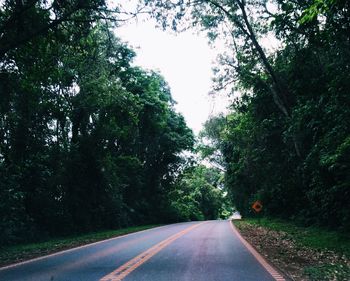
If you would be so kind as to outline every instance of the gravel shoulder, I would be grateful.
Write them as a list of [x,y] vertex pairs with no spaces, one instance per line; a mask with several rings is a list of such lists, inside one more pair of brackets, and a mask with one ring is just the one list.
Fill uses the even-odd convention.
[[[234,220],[233,223],[239,230],[242,236],[253,246],[272,264],[292,280],[299,281],[350,281],[350,260],[348,255],[341,252],[318,247],[309,246],[297,237],[303,237],[303,230],[306,236],[309,235],[306,228],[295,227],[292,232],[290,227],[286,230],[275,229],[279,227],[270,227],[267,222],[263,227],[259,221],[246,219],[248,220]],[[296,233],[297,230],[301,233]],[[317,240],[318,237],[313,237]]]

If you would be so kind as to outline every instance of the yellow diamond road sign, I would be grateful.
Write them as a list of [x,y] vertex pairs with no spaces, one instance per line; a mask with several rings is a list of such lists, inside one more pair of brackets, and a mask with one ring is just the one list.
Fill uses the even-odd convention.
[[258,200],[254,202],[252,206],[253,210],[258,213],[262,210],[263,206],[261,202]]

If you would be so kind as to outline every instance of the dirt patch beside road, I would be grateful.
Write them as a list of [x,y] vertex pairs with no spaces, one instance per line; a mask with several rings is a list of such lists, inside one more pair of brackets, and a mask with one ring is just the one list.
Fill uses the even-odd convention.
[[302,245],[293,239],[293,236],[287,232],[274,230],[254,224],[241,220],[243,221],[234,221],[234,225],[238,228],[243,237],[261,254],[273,265],[292,280],[299,281],[308,281],[312,280],[323,281],[350,281],[350,260],[344,255],[338,254],[332,251],[326,250],[318,250]]

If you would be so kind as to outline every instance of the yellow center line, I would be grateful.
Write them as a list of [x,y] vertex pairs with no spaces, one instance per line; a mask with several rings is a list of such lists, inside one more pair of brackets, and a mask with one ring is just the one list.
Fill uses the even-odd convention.
[[185,234],[202,224],[207,222],[201,222],[203,223],[196,224],[189,227],[173,235],[157,244],[135,257],[124,264],[112,272],[100,279],[99,281],[119,281],[123,279],[130,273],[144,263],[163,249],[176,240]]

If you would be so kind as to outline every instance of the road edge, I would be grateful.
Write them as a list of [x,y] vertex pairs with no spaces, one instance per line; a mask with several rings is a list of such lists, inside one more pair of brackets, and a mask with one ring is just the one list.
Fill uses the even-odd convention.
[[266,260],[262,255],[255,250],[253,246],[252,246],[244,239],[240,233],[236,228],[233,223],[232,220],[228,220],[229,223],[231,227],[233,234],[235,234],[247,249],[254,257],[263,267],[276,281],[287,281],[287,279],[280,273],[268,262]]
[[114,237],[97,241],[95,242],[82,245],[71,248],[64,250],[58,251],[51,254],[49,254],[30,259],[0,267],[0,271],[16,267],[21,265],[26,264],[37,261],[47,258],[57,256],[66,253],[74,251],[80,249],[95,245],[105,242],[133,235],[139,233],[150,231],[156,229],[165,227],[170,225],[165,225],[161,226],[158,226],[151,228],[143,230],[133,232]]

